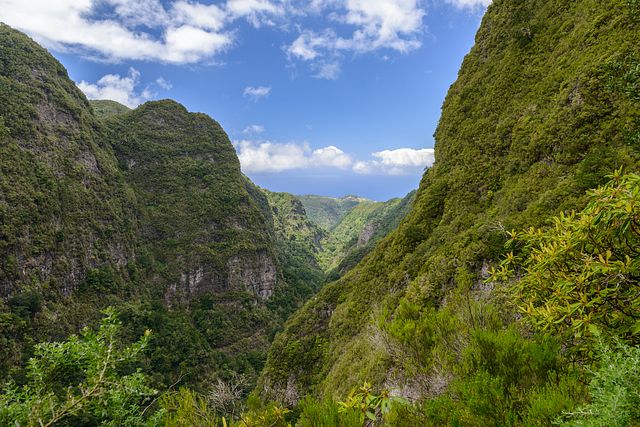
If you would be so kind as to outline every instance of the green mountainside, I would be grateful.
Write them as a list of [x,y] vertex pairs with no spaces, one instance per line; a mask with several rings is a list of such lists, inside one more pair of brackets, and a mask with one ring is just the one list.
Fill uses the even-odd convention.
[[93,110],[95,115],[99,118],[104,118],[129,112],[132,109],[115,101],[109,100],[90,100],[89,102]]
[[[292,195],[261,190],[242,174],[236,153],[221,125],[204,114],[188,112],[182,105],[170,100],[148,102],[133,110],[112,101],[87,101],[58,62],[42,48],[22,34],[4,25],[0,26],[0,138],[0,342],[5,350],[0,356],[0,379],[21,378],[21,368],[37,342],[64,338],[88,324],[96,324],[104,307],[113,306],[125,321],[124,335],[132,339],[148,328],[154,330],[144,360],[144,370],[160,388],[178,381],[203,390],[218,379],[242,374],[245,393],[256,381],[271,341],[285,319],[321,288],[326,276],[319,262],[326,233],[308,219],[303,203]],[[349,196],[340,202],[341,207],[361,201]],[[362,229],[367,221],[360,221],[355,229]]]
[[110,145],[105,143],[103,132],[85,97],[68,78],[65,69],[43,49],[23,35],[2,25],[0,29],[0,151],[0,238],[0,293],[3,297],[25,289],[37,288],[43,291],[68,294],[83,281],[86,271],[99,266],[108,266],[122,271],[129,260],[133,259],[133,240],[138,227],[134,209],[135,197],[126,184]]
[[[398,229],[385,238],[360,264],[335,283],[326,286],[287,322],[285,331],[274,341],[257,393],[276,401],[281,395],[342,397],[366,380],[418,402],[425,402],[422,417],[429,413],[434,425],[511,425],[535,409],[535,399],[556,399],[542,393],[552,376],[564,385],[569,363],[552,344],[538,344],[544,339],[516,326],[514,309],[504,302],[495,284],[486,281],[490,270],[503,257],[508,230],[547,225],[550,217],[585,206],[585,191],[607,181],[606,175],[618,168],[634,172],[640,164],[640,52],[637,1],[623,1],[495,0],[485,15],[474,46],[446,98],[436,136],[436,164],[424,174],[411,211]],[[560,405],[571,408],[572,391],[549,391],[566,399]],[[422,419],[410,425],[424,425],[426,418]]]
[[192,113],[173,101],[150,102],[132,110],[113,102],[88,102],[53,56],[24,35],[4,25],[0,26],[0,326],[0,379],[21,378],[23,364],[32,353],[34,343],[64,338],[86,325],[96,324],[104,307],[116,307],[125,322],[124,336],[137,337],[148,328],[153,330],[143,368],[160,388],[178,381],[201,388],[235,373],[244,375],[245,390],[254,382],[264,362],[269,343],[285,318],[318,289],[324,277],[305,260],[301,261],[293,245],[280,245],[278,222],[265,195],[242,174],[234,148],[219,124],[204,114]]
[[334,281],[352,268],[371,251],[380,240],[396,228],[409,211],[414,200],[415,192],[411,192],[402,199],[398,198],[383,202],[362,201],[351,209],[331,230],[321,241],[322,251],[319,255],[319,263],[328,273],[328,281]]
[[230,140],[216,121],[168,100],[147,103],[131,111],[111,103],[89,103],[56,60],[25,35],[0,24],[0,383],[0,425],[84,425],[278,427],[302,426],[634,426],[640,423],[640,86],[640,1],[630,0],[492,0],[471,49],[445,99],[435,138],[436,164],[425,173],[417,191],[382,204],[350,196],[341,199],[273,193],[259,188],[243,175]]
[[354,196],[347,196],[340,198],[336,198],[313,195],[296,196],[301,201],[310,220],[322,229],[326,231],[330,231],[355,207],[362,203],[372,202],[367,199]]
[[[264,190],[271,206],[281,250],[291,254],[288,259],[300,259],[299,268],[316,270],[316,273],[324,273],[324,282],[335,280],[352,268],[371,251],[380,240],[396,228],[409,211],[414,199],[415,191],[402,198],[393,199],[386,202],[376,202],[366,199],[349,196],[339,199],[314,195],[296,196],[285,193],[275,193]],[[316,285],[319,277],[314,274],[308,278],[308,283]],[[284,247],[282,242],[288,242]]]

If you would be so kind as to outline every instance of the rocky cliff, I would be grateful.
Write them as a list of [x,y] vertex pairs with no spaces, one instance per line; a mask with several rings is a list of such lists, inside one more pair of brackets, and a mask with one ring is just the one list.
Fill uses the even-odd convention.
[[282,271],[288,260],[278,256],[272,214],[265,197],[242,173],[234,148],[220,125],[204,114],[191,113],[174,101],[150,102],[132,110],[112,102],[88,102],[53,56],[26,36],[4,25],[0,26],[0,320],[0,341],[5,349],[0,356],[0,377],[19,375],[22,359],[30,354],[34,342],[64,337],[95,321],[104,307],[115,306],[126,320],[126,334],[135,334],[146,327],[155,330],[145,367],[160,385],[180,378],[199,387],[221,376],[242,372],[252,382],[262,365],[270,340],[283,321],[303,300],[294,298],[298,284],[289,286]]

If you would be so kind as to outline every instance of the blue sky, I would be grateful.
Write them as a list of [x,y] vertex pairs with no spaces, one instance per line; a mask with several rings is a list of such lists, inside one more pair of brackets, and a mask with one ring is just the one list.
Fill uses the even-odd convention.
[[133,107],[147,100],[173,98],[191,110],[207,113],[222,124],[236,147],[244,171],[257,184],[274,191],[335,196],[354,194],[379,200],[402,196],[417,187],[424,168],[433,163],[433,135],[447,88],[453,83],[464,55],[469,51],[488,0],[195,0],[0,0],[0,20],[24,31],[44,45],[67,67],[70,76],[90,98],[113,99]]

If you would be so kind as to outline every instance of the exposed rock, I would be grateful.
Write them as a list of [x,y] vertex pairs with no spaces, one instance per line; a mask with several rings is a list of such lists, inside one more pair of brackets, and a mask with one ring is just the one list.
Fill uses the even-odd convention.
[[272,296],[276,286],[277,278],[277,270],[274,260],[265,252],[260,252],[252,255],[244,254],[237,255],[231,258],[228,263],[228,284],[230,289],[237,290],[242,290],[253,293],[257,300],[263,301],[268,299]]

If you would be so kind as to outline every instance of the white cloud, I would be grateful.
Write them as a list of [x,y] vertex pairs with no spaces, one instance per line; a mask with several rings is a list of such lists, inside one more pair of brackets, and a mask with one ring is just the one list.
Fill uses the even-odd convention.
[[283,16],[286,12],[284,7],[269,0],[227,0],[227,7],[228,13],[234,17],[242,17],[247,19],[253,26],[257,28],[264,24],[269,25],[273,25],[273,21],[269,17],[278,17]]
[[323,168],[350,170],[359,174],[400,175],[422,172],[424,168],[432,165],[434,161],[434,149],[415,149],[405,148],[376,152],[371,155],[373,159],[366,161],[356,160],[335,145],[312,150],[308,143],[277,143],[270,141],[241,140],[234,142],[244,173],[276,173],[289,170]]
[[167,7],[159,0],[0,0],[0,20],[27,33],[46,46],[62,51],[80,52],[89,57],[108,61],[145,60],[179,64],[200,62],[212,59],[232,46],[234,39],[234,30],[229,26],[238,19],[244,18],[254,23],[273,15],[282,16],[283,8],[268,0],[229,0],[220,6],[192,0],[180,0]]
[[492,0],[446,0],[447,3],[452,5],[458,8],[469,8],[486,7],[491,4]]
[[[244,20],[256,27],[281,25],[277,27],[287,31],[297,27],[300,31],[284,46],[289,60],[306,62],[316,78],[336,79],[340,73],[342,60],[349,54],[362,54],[382,49],[405,54],[421,47],[421,36],[426,31],[423,22],[429,0],[220,0],[215,2],[201,0],[0,0],[0,20],[27,33],[49,48],[82,54],[93,59],[110,61],[141,60],[178,64],[201,63],[213,63],[217,57],[238,43],[239,20]],[[461,8],[488,6],[491,0],[435,0]],[[319,27],[307,28],[303,26],[311,22]]]
[[247,134],[259,134],[264,132],[265,130],[265,126],[253,124],[248,126],[242,131],[242,133]]
[[104,3],[113,6],[115,13],[125,24],[130,26],[143,25],[149,28],[160,26],[167,23],[171,19],[159,0],[140,0],[136,1],[122,0],[104,0]]
[[165,90],[169,90],[173,87],[171,83],[162,77],[161,77],[157,79],[156,80],[156,84],[161,88]]
[[365,53],[381,49],[391,49],[403,54],[421,47],[419,36],[423,30],[422,20],[426,13],[421,0],[313,0],[310,4],[311,10],[329,14],[335,22],[354,28],[347,36],[339,36],[334,29],[329,28],[321,32],[306,29],[285,49],[290,59],[296,59],[312,62],[312,69],[316,70],[316,78],[336,79],[340,71],[340,66],[336,59],[345,52]]
[[178,1],[173,6],[173,10],[175,14],[175,20],[182,24],[191,24],[206,30],[218,31],[224,28],[227,20],[227,13],[216,4],[208,5],[183,1]]
[[244,88],[243,95],[244,97],[248,97],[255,101],[259,100],[260,98],[267,97],[271,91],[271,87],[267,87],[263,86],[253,87],[249,86]]
[[388,150],[372,153],[373,160],[356,162],[353,166],[353,171],[360,174],[375,174],[402,175],[418,171],[431,166],[435,162],[434,149],[420,149],[400,148],[402,149]]
[[307,167],[309,163],[309,146],[292,143],[281,144],[269,142],[257,142],[244,140],[239,141],[234,144],[238,153],[243,172],[250,173],[279,172],[287,170],[303,168]]
[[106,99],[116,101],[127,106],[134,108],[152,97],[152,94],[146,89],[140,93],[136,93],[136,86],[139,84],[140,74],[137,70],[131,68],[128,75],[123,77],[116,74],[109,74],[102,77],[94,84],[89,83],[85,81],[81,81],[78,86],[85,94],[90,99]]
[[[82,81],[76,85],[85,93],[88,99],[112,100],[120,103],[132,108],[136,107],[142,103],[151,99],[157,95],[153,90],[153,85],[149,85],[140,91],[136,90],[140,83],[140,72],[134,68],[130,68],[127,76],[121,76],[117,74],[109,74],[102,77],[95,83],[91,83]],[[172,85],[163,78],[158,78],[155,84],[168,91]]]
[[310,159],[313,166],[322,166],[333,167],[343,169],[350,167],[352,163],[352,158],[340,149],[334,146],[329,146],[320,149],[314,150]]
[[268,141],[256,141],[242,140],[234,142],[243,171],[247,173],[271,173],[297,169],[304,169],[325,167],[344,169],[349,168],[352,163],[351,157],[335,146],[330,146],[318,149],[312,151],[307,143],[302,144],[294,143],[276,143]]

